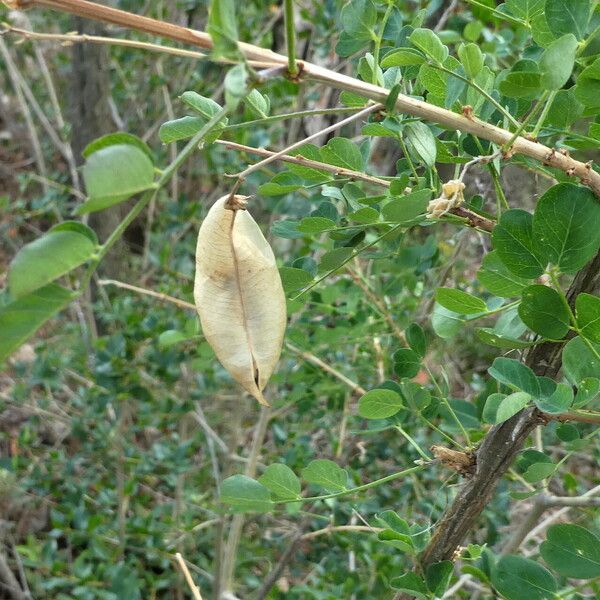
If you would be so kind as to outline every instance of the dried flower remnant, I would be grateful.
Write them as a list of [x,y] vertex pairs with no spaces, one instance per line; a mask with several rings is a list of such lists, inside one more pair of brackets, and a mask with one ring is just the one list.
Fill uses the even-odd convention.
[[451,180],[442,185],[442,192],[441,196],[429,202],[428,206],[427,215],[430,218],[439,218],[447,213],[451,210],[460,206],[464,201],[464,194],[465,184],[460,180]]

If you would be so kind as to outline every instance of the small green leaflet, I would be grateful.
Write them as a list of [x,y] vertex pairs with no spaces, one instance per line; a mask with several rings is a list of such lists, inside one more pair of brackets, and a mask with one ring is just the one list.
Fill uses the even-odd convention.
[[554,600],[557,584],[550,572],[534,561],[518,556],[508,555],[501,557],[492,572],[492,583],[498,592],[507,600],[550,600]]
[[587,529],[579,525],[569,524],[559,524],[549,527],[546,540],[542,544],[540,548],[541,555],[547,564],[563,576],[576,579],[589,579],[600,577],[600,539]]
[[0,307],[0,330],[2,334],[0,338],[0,363],[4,360],[41,327],[44,323],[67,305],[75,296],[72,292],[54,283],[52,283]]
[[266,512],[272,509],[273,504],[270,498],[270,493],[267,488],[257,481],[244,475],[238,474],[227,478],[222,482],[220,492],[220,501],[231,506],[235,510],[242,512]]
[[391,390],[385,389],[373,389],[362,396],[359,401],[358,411],[361,416],[368,419],[384,419],[392,416],[398,412],[402,407],[402,400],[399,394]]
[[307,482],[313,484],[318,485],[333,493],[343,491],[347,489],[348,477],[347,472],[332,461],[325,459],[318,459],[311,462],[303,469],[301,474],[303,479]]
[[460,290],[452,288],[437,288],[435,294],[435,298],[437,302],[448,310],[461,314],[474,314],[483,312],[487,312],[487,306],[483,300]]
[[95,232],[84,224],[74,221],[66,221],[50,229],[46,234],[21,248],[13,260],[11,264],[8,276],[8,286],[12,296],[16,298],[24,296],[37,289],[42,287],[74,269],[92,258],[98,247],[98,242]]
[[290,468],[283,464],[272,464],[267,467],[262,475],[259,477],[258,482],[271,491],[278,499],[296,499],[300,497],[301,486],[298,478]]

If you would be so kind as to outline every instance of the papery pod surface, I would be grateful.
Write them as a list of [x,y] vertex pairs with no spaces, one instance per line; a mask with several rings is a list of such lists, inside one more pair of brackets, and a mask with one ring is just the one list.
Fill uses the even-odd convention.
[[286,303],[281,280],[272,250],[254,219],[245,208],[245,197],[227,195],[216,201],[209,211],[200,228],[197,242],[194,296],[204,335],[222,364],[237,382],[262,404],[268,405],[262,393],[279,359],[286,325]]

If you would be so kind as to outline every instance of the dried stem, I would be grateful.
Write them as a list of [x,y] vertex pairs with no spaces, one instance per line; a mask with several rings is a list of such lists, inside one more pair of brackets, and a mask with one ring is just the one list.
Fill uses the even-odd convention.
[[572,497],[562,497],[552,496],[545,493],[539,494],[535,499],[532,507],[521,524],[513,534],[502,549],[501,554],[504,555],[513,553],[519,550],[520,546],[529,536],[541,517],[548,509],[556,507],[581,508],[595,507],[600,506],[600,498],[594,495],[599,488],[595,488],[580,496]]
[[386,180],[357,171],[305,158],[301,155],[292,156],[287,153],[283,154],[261,148],[257,148],[225,140],[216,140],[216,143],[222,145],[228,149],[237,150],[266,157],[272,157],[278,153],[277,160],[288,163],[300,165],[332,173],[338,176],[367,182],[386,187],[390,187],[390,182]]
[[110,285],[129,290],[141,294],[151,296],[163,301],[169,302],[185,309],[196,310],[195,305],[174,297],[148,289],[136,286],[116,280],[110,279],[100,279],[97,283],[102,286]]
[[[14,7],[25,6],[41,6],[142,31],[206,49],[212,49],[212,40],[208,33],[194,30],[83,0],[14,0],[9,4]],[[472,134],[501,146],[511,141],[513,133],[508,130],[486,123],[474,117],[462,115],[411,97],[399,94],[395,104],[396,110],[435,123],[452,130]],[[525,155],[577,177],[600,197],[600,174],[595,172],[590,165],[576,160],[537,142],[519,136],[512,144],[512,153]],[[321,82],[338,89],[351,91],[380,103],[385,103],[389,90],[308,62],[302,62],[300,66],[302,78]],[[250,44],[239,42],[238,47],[247,60],[264,61],[266,66],[288,65],[288,57]]]
[[277,152],[250,166],[243,171],[236,175],[230,175],[231,177],[238,176],[238,182],[243,181],[248,175],[259,170],[265,166],[294,150],[301,147],[323,135],[333,132],[349,124],[361,119],[374,112],[383,108],[383,106],[378,104],[371,104],[357,113],[350,116],[328,127],[313,134],[308,137],[298,141],[282,150]]
[[28,130],[33,152],[39,171],[42,176],[42,187],[46,193],[48,189],[48,185],[45,181],[47,178],[47,170],[39,138],[32,119],[31,112],[23,94],[19,79],[19,74],[4,41],[0,36],[0,54],[3,58],[6,64],[8,75],[14,88],[16,97]]
[[188,585],[193,596],[194,600],[203,600],[199,588],[195,585],[185,561],[179,552],[175,554],[175,557]]
[[[231,592],[234,584],[234,576],[238,546],[240,541],[245,518],[243,514],[236,514],[232,519],[228,537],[223,554],[222,561],[222,578],[224,591]],[[248,477],[254,477],[256,473],[256,469],[260,452],[262,448],[270,419],[270,408],[262,406],[261,409],[259,420],[255,428],[252,444],[244,474]]]

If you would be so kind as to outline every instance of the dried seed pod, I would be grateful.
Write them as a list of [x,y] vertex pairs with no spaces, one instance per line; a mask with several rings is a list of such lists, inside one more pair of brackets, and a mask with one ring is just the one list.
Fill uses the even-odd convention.
[[227,196],[219,199],[210,209],[200,228],[197,242],[194,296],[204,335],[222,364],[234,378],[263,405],[268,405],[262,393],[279,359],[286,325],[286,302],[280,277],[272,250],[253,218],[245,209],[245,196]]

